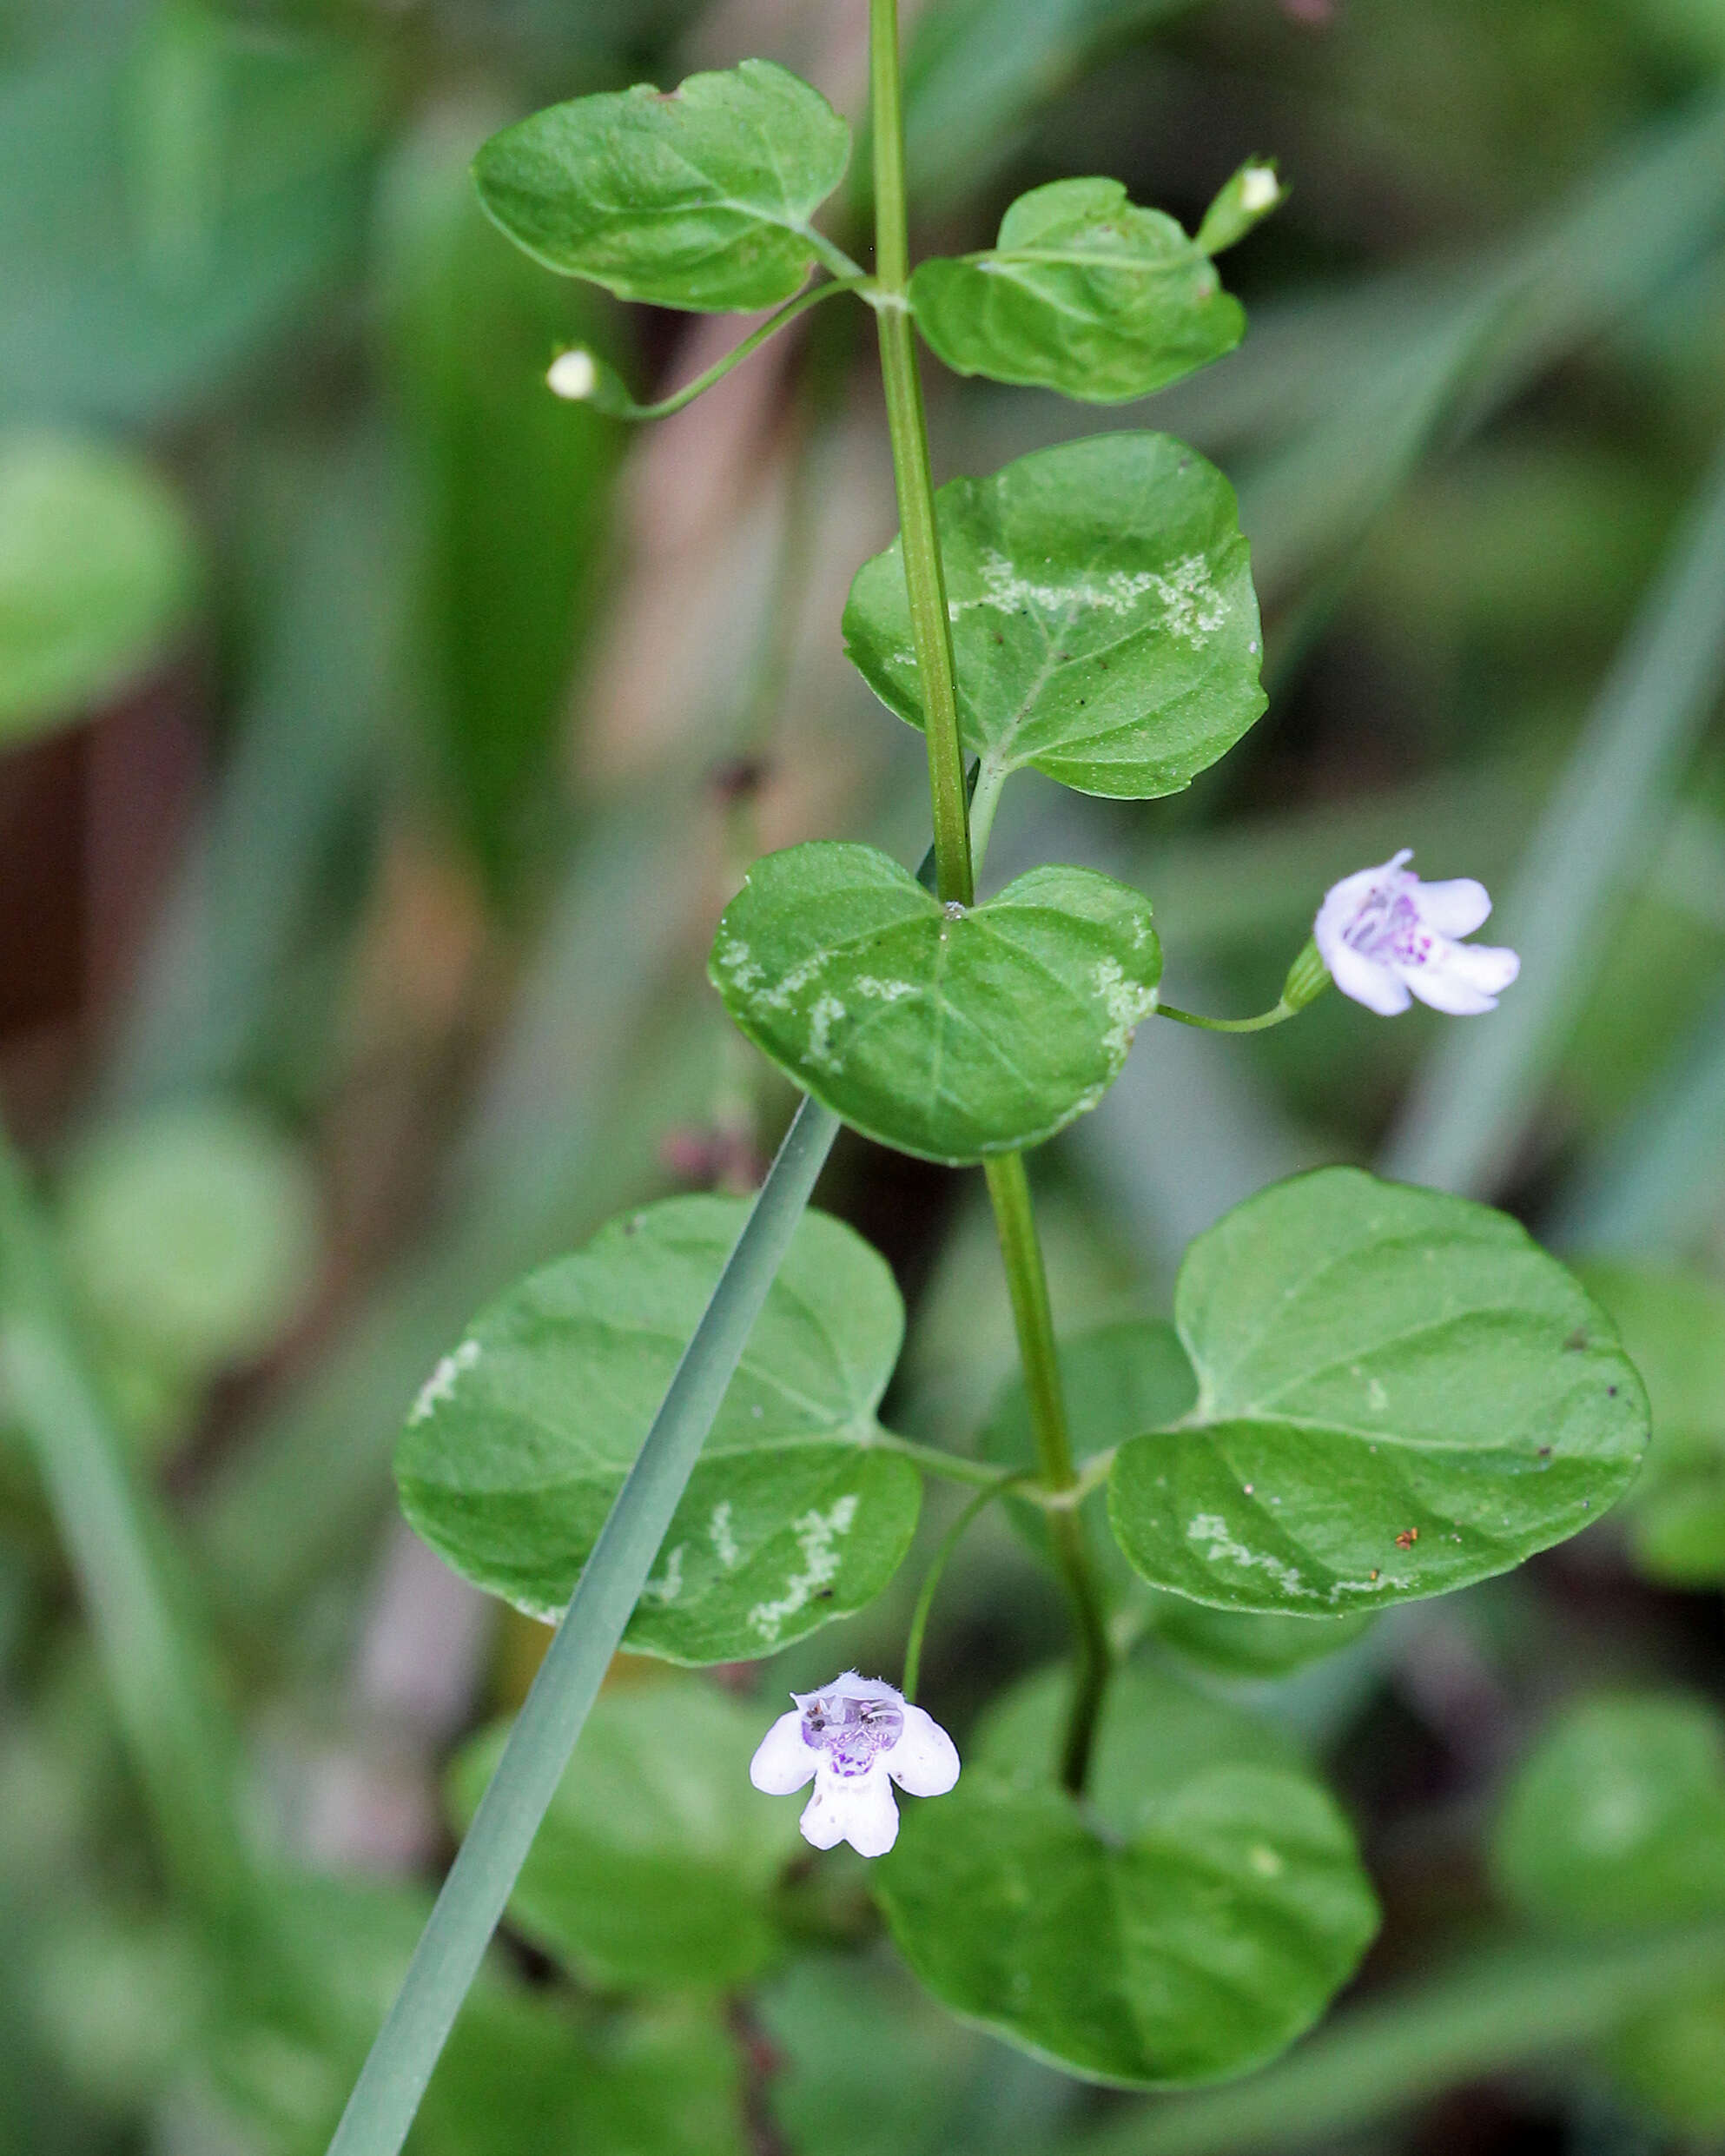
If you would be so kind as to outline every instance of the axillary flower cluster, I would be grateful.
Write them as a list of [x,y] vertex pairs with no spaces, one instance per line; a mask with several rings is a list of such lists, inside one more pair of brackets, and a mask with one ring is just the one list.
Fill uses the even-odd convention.
[[845,1840],[865,1858],[885,1855],[897,1838],[899,1818],[891,1783],[919,1797],[942,1795],[953,1789],[961,1766],[952,1741],[924,1710],[908,1702],[892,1684],[846,1670],[818,1691],[791,1695],[796,1705],[776,1721],[753,1756],[750,1772],[754,1787],[768,1794],[790,1795],[813,1779],[815,1789],[799,1822],[804,1839],[823,1850]]

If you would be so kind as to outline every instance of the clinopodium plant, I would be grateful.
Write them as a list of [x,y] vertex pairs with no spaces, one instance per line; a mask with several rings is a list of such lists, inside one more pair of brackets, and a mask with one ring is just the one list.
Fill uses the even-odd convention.
[[[903,1959],[951,2009],[1079,2076],[1165,2087],[1241,2073],[1318,2019],[1372,1937],[1378,1914],[1346,1819],[1297,1760],[1222,1738],[1186,1758],[1157,1746],[1167,1682],[1134,1662],[1132,1577],[1206,1609],[1255,1668],[1288,1667],[1341,1644],[1383,1610],[1496,1575],[1596,1519],[1631,1480],[1647,1430],[1643,1388],[1589,1293],[1502,1213],[1340,1167],[1292,1178],[1239,1205],[1190,1247],[1173,1317],[1058,1343],[1024,1155],[1097,1103],[1150,1017],[1239,1030],[1291,1019],[1330,981],[1373,1009],[1487,1013],[1517,972],[1514,953],[1464,943],[1490,909],[1477,883],[1420,883],[1399,853],[1332,890],[1272,1011],[1223,1022],[1160,1003],[1161,952],[1148,896],[1092,869],[1050,863],[991,889],[982,865],[1002,788],[1027,766],[1085,793],[1140,801],[1175,794],[1228,751],[1265,710],[1259,611],[1229,481],[1183,442],[1140,428],[1093,435],[933,489],[915,341],[951,368],[1100,404],[1135,400],[1231,350],[1245,326],[1215,263],[1279,198],[1268,164],[1237,172],[1193,236],[1101,176],[1038,186],[1009,208],[992,249],[909,265],[896,4],[871,0],[873,268],[854,261],[815,221],[847,169],[850,130],[813,88],[765,61],[557,106],[497,135],[475,166],[490,216],[545,268],[673,309],[777,312],[678,397],[644,408],[596,353],[557,355],[551,389],[642,420],[682,404],[808,309],[835,301],[875,313],[902,532],[856,573],[843,621],[847,653],[888,711],[925,734],[934,843],[921,874],[861,843],[802,843],[756,862],[717,928],[710,975],[735,1023],[807,1096],[759,1199],[677,1198],[624,1217],[486,1309],[430,1379],[410,1417],[397,1462],[403,1506],[420,1534],[472,1581],[560,1627],[336,2141],[348,2152],[395,2147],[618,1644],[690,1665],[763,1657],[877,1597],[907,1555],[929,1475],[975,1485],[959,1526],[1004,1498],[1058,1577],[1071,1610],[1070,1667],[997,1703],[964,1761],[913,1698],[931,1577],[908,1641],[902,1686],[850,1670],[782,1714],[754,1756],[684,1683],[648,1696],[693,1810],[757,1804],[770,1875],[786,1860],[780,1800],[813,1780],[808,1839],[853,1842]],[[850,1228],[804,1207],[838,1122],[923,1159],[984,1172],[1023,1366],[983,1458],[898,1438],[877,1419],[904,1324],[889,1267]],[[558,1892],[548,1875],[519,1906],[552,1938],[606,1932],[603,1912],[544,1916]],[[767,1954],[755,1916],[726,1934],[744,1964]]]

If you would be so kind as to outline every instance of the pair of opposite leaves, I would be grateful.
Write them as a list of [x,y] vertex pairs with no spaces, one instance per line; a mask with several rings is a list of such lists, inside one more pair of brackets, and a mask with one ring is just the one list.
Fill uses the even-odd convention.
[[[484,206],[509,236],[550,268],[604,285],[622,298],[693,311],[751,311],[791,299],[818,261],[833,267],[836,253],[813,230],[812,215],[843,179],[851,149],[849,126],[812,87],[771,63],[750,59],[733,69],[695,75],[670,94],[645,86],[583,98],[539,112],[490,139],[475,162]],[[1170,217],[1132,205],[1120,182],[1091,177],[1054,182],[1024,195],[1005,215],[996,248],[966,258],[923,261],[910,280],[909,305],[927,341],[955,370],[1107,403],[1144,395],[1232,349],[1244,332],[1242,310],[1220,288],[1210,255],[1239,237],[1274,200],[1228,208],[1239,186],[1224,191],[1196,242]]]
[[[1644,1395],[1605,1317],[1569,1273],[1505,1216],[1470,1201],[1331,1167],[1275,1186],[1238,1207],[1187,1250],[1176,1295],[1176,1329],[1145,1322],[1061,1347],[1082,1454],[1114,1453],[1107,1479],[1110,1529],[1134,1571],[1156,1587],[1227,1610],[1332,1617],[1462,1586],[1510,1567],[1600,1515],[1633,1477],[1646,1429]],[[683,1197],[613,1221],[584,1250],[528,1276],[485,1312],[422,1392],[397,1456],[404,1509],[417,1529],[470,1578],[544,1617],[562,1610],[737,1235],[746,1201]],[[693,1664],[764,1655],[874,1598],[906,1553],[920,1505],[920,1473],[876,1419],[903,1336],[903,1309],[883,1260],[841,1222],[811,1212],[797,1227],[628,1633],[631,1644]],[[989,1449],[1016,1465],[1008,1410]]]
[[[1646,1419],[1640,1388],[1606,1321],[1564,1268],[1490,1208],[1336,1168],[1295,1179],[1250,1200],[1191,1247],[1177,1292],[1177,1327],[1120,1326],[1061,1351],[1083,1449],[1118,1448],[1109,1478],[1109,1524],[1133,1569],[1162,1590],[1235,1612],[1332,1617],[1466,1584],[1569,1534],[1609,1505],[1633,1475]],[[1313,2020],[1366,1943],[1376,1913],[1344,1822],[1312,1778],[1273,1762],[1232,1757],[1152,1788],[1135,1754],[1111,1781],[1105,1728],[1098,1797],[1106,1831],[1052,1786],[1052,1697],[972,1756],[955,1796],[913,1810],[876,1884],[906,1958],[948,2004],[1034,2051],[1103,2080],[1167,2084],[1244,2070]],[[483,1315],[424,1391],[397,1458],[404,1508],[419,1531],[471,1578],[541,1616],[564,1606],[736,1234],[744,1201],[685,1197],[631,1214],[512,1290]],[[630,1645],[691,1663],[761,1656],[869,1601],[902,1559],[915,1524],[921,1480],[875,1418],[901,1341],[903,1313],[883,1262],[847,1227],[816,1213],[801,1222],[629,1630]],[[556,1929],[556,1850],[546,1879],[524,1877],[522,1919]],[[575,1945],[602,1958],[616,1946],[587,1910]],[[1123,1731],[1167,1719],[1137,1713],[1128,1684],[1113,1710]],[[1015,1416],[1007,1402],[988,1449],[1012,1461]],[[738,1789],[753,1729],[736,1740]],[[1321,1643],[1339,1643],[1346,1627],[1312,1626]]]

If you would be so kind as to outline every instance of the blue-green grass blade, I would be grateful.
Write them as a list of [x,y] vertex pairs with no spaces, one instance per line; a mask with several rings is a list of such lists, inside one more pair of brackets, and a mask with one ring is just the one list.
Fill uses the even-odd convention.
[[1725,681],[1725,452],[1719,453],[1599,692],[1594,709],[1528,848],[1517,879],[1492,924],[1492,936],[1521,952],[1522,976],[1488,1022],[1449,1027],[1411,1097],[1387,1152],[1385,1174],[1476,1195],[1495,1188],[1525,1135],[1590,974],[1607,906],[1656,832],[1669,796]]
[[837,1120],[810,1100],[798,1111],[558,1629],[334,2136],[328,2156],[396,2156],[408,2133],[420,2099],[639,1595],[755,1321],[838,1130]]
[[239,1827],[237,1736],[223,1709],[193,1604],[190,1582],[167,1527],[136,1476],[79,1347],[50,1237],[10,1143],[0,1132],[0,1366],[10,1413],[29,1443],[80,1591],[122,1736],[141,1782],[165,1869],[176,1891],[211,1936],[231,1944],[248,1908],[253,1867]]
[[1636,1254],[1668,1260],[1686,1255],[1705,1241],[1725,1197],[1725,995],[1702,1015],[1674,1065],[1665,1071],[1619,1127],[1584,1155],[1543,1226],[1545,1238],[1560,1248]]

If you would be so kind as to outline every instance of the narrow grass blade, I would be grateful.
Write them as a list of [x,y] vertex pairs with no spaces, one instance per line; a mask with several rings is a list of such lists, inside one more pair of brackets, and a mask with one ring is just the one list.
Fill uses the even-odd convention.
[[1596,2042],[1666,2000],[1725,1979],[1725,1927],[1713,1924],[1646,1939],[1483,1950],[1419,1986],[1345,2016],[1305,2041],[1286,2059],[1240,2085],[1140,2108],[1090,2135],[1064,2143],[1064,2156],[1231,2156],[1337,2147],[1345,2137],[1376,2120],[1404,2113],[1451,2086]]
[[30,1445],[92,1625],[105,1677],[151,1814],[168,1872],[188,1905],[212,1931],[230,1937],[246,1897],[251,1867],[240,1834],[236,1793],[237,1743],[189,1613],[189,1586],[165,1526],[131,1471],[123,1445],[79,1353],[49,1235],[9,1141],[0,1134],[0,1364],[9,1409]]
[[1586,982],[1603,912],[1656,833],[1662,806],[1725,679],[1725,451],[1720,453],[1606,680],[1560,784],[1534,834],[1516,883],[1492,923],[1491,939],[1513,945],[1522,955],[1521,977],[1490,1018],[1447,1028],[1388,1148],[1385,1174],[1468,1194],[1496,1188],[1537,1110],[1541,1090]]
[[397,2156],[428,2080],[634,1607],[730,1379],[839,1128],[836,1117],[806,1099],[798,1111],[562,1619],[338,2128],[328,2156]]
[[1725,1203],[1725,996],[1705,1013],[1681,1057],[1635,1108],[1622,1128],[1583,1160],[1543,1226],[1546,1238],[1560,1248],[1629,1253],[1670,1260],[1688,1255],[1706,1240]]

